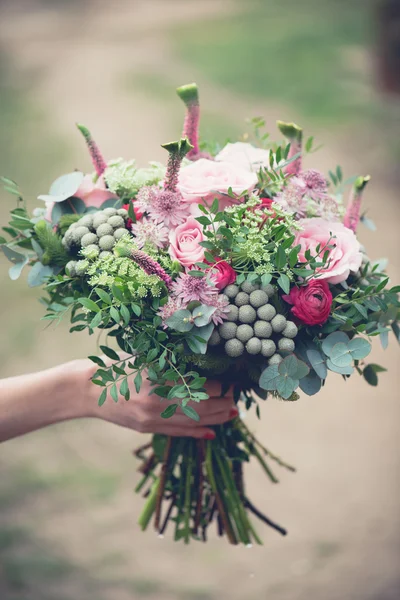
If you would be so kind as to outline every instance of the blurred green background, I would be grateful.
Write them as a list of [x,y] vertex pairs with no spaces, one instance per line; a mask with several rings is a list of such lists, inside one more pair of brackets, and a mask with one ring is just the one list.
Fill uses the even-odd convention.
[[[246,118],[263,115],[272,134],[276,136],[275,119],[296,120],[324,147],[313,157],[313,166],[326,170],[341,164],[346,175],[371,173],[373,179],[364,203],[379,229],[374,234],[363,229],[359,235],[373,257],[391,256],[390,276],[398,276],[399,162],[399,99],[383,92],[380,84],[377,3],[372,0],[129,0],[99,1],[3,0],[0,5],[0,172],[18,181],[31,208],[58,175],[75,169],[90,170],[90,162],[74,124],[77,120],[89,126],[106,157],[136,158],[139,163],[166,159],[159,145],[180,135],[184,111],[174,92],[175,87],[194,80],[199,84],[202,103],[202,136],[223,142],[247,131]],[[279,487],[260,480],[257,468],[248,468],[248,486],[265,511],[289,528],[289,538],[279,539],[272,531],[262,531],[265,547],[248,549],[228,548],[214,537],[207,546],[183,547],[139,531],[136,522],[141,502],[132,492],[137,478],[130,450],[142,437],[106,423],[84,421],[59,425],[2,445],[0,456],[0,598],[7,600],[123,600],[128,599],[267,600],[394,600],[400,596],[399,559],[399,465],[398,349],[393,345],[385,354],[376,346],[373,358],[389,367],[378,390],[360,381],[330,381],[318,398],[302,398],[297,404],[267,403],[261,424],[249,416],[249,422],[269,447],[299,466],[297,475],[283,474]],[[25,281],[9,282],[6,261],[0,256],[0,377],[41,369],[94,351],[94,341],[79,334],[67,335],[67,325],[46,329],[41,319],[40,290],[28,290]],[[14,200],[1,192],[0,222],[4,223]]]

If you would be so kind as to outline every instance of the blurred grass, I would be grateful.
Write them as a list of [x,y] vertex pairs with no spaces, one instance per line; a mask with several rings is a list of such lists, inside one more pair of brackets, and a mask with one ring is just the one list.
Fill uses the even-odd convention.
[[370,73],[365,71],[365,65],[371,63],[363,53],[367,53],[367,47],[371,41],[371,20],[372,0],[250,0],[240,5],[243,11],[238,14],[226,14],[211,21],[203,22],[196,21],[177,28],[171,38],[180,57],[220,85],[242,95],[273,99],[290,104],[306,116],[325,123],[371,116],[377,109],[375,102],[368,91]]

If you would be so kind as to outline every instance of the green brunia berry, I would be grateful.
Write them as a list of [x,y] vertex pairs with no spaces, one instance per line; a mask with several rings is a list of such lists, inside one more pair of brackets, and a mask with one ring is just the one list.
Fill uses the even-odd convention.
[[128,231],[125,227],[125,222],[128,218],[128,212],[124,209],[117,209],[110,207],[91,214],[83,215],[78,221],[72,222],[66,231],[62,239],[62,245],[66,251],[75,255],[80,254],[84,255],[85,260],[81,261],[71,261],[67,272],[72,276],[79,276],[83,274],[83,269],[89,266],[88,260],[92,260],[98,257],[105,258],[112,255],[115,244],[122,238],[130,235]]
[[227,286],[224,290],[224,294],[230,302],[226,320],[214,332],[210,345],[215,345],[225,340],[224,347],[225,353],[232,358],[237,358],[245,354],[252,356],[260,355],[267,359],[269,364],[279,364],[283,357],[294,351],[295,347],[294,339],[298,332],[298,328],[292,321],[288,321],[284,315],[278,314],[274,306],[268,301],[277,291],[271,283],[263,286],[246,281],[239,286],[234,284]]

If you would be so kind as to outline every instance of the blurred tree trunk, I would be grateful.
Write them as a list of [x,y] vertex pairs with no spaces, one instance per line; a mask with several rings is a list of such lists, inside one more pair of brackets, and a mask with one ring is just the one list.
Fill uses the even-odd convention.
[[380,84],[385,92],[392,94],[400,94],[400,0],[377,0],[378,32],[378,75]]

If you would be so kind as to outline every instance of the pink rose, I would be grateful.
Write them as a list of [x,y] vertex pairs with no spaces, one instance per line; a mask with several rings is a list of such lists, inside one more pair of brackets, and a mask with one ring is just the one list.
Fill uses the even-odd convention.
[[245,169],[249,171],[257,172],[263,167],[269,168],[269,151],[265,149],[256,147],[251,144],[242,142],[237,142],[235,143],[229,143],[216,155],[215,160],[228,162]]
[[294,246],[300,244],[299,261],[303,263],[307,261],[305,254],[307,250],[311,251],[312,258],[318,254],[317,247],[320,246],[320,255],[322,259],[325,246],[334,246],[329,251],[329,256],[326,265],[322,268],[316,269],[319,280],[323,279],[332,284],[336,284],[345,281],[349,276],[351,272],[357,272],[361,265],[362,259],[361,246],[352,230],[346,228],[342,223],[328,221],[322,218],[309,218],[298,221],[302,227],[301,231],[297,232]]
[[[99,208],[107,199],[118,199],[118,197],[107,189],[103,176],[99,177],[95,183],[93,180],[93,174],[86,174],[84,177],[77,191],[75,192],[74,197],[81,199],[87,207],[92,207]],[[47,211],[45,217],[46,220],[51,221],[51,213],[55,202],[46,202]]]
[[225,261],[219,261],[211,265],[210,270],[214,277],[213,277],[217,288],[221,291],[227,286],[234,283],[236,279],[237,275],[234,269]]
[[286,302],[292,305],[291,312],[300,321],[308,325],[316,325],[324,323],[329,318],[332,301],[332,295],[327,282],[318,280],[310,280],[307,285],[299,288],[295,287],[292,288],[289,295],[283,297]]
[[232,163],[226,162],[218,162],[206,159],[200,159],[188,166],[182,168],[179,175],[178,188],[186,202],[191,203],[210,203],[216,198],[220,199],[219,207],[221,211],[227,206],[235,202],[227,194],[230,187],[235,194],[249,193],[254,189],[258,181],[256,173],[253,173]]
[[204,259],[204,248],[198,244],[204,240],[203,229],[201,225],[193,216],[189,216],[185,222],[170,231],[169,238],[170,243],[169,252],[171,257],[185,267],[190,267],[196,262],[202,262]]

